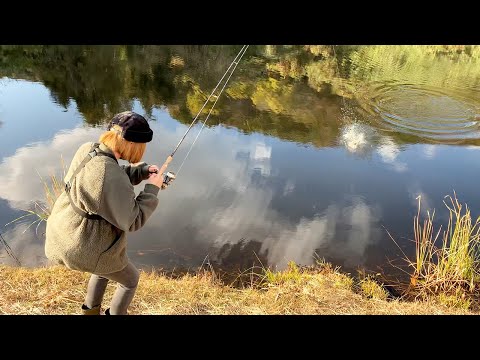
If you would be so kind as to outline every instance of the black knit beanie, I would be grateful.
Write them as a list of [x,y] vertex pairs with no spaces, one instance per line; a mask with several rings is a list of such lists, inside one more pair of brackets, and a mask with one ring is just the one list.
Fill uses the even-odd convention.
[[122,136],[125,140],[138,143],[143,143],[150,142],[153,137],[153,131],[151,130],[147,121],[144,117],[134,112],[130,111],[126,111],[115,115],[110,122],[108,126],[107,130],[111,129],[113,125],[119,125],[122,129]]

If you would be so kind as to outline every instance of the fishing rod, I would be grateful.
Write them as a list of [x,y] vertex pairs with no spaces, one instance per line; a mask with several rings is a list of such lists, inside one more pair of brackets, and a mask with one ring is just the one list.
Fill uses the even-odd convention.
[[4,238],[2,234],[0,232],[0,239],[2,243],[3,243],[7,253],[10,257],[14,259],[18,266],[21,266],[21,264],[17,257],[14,254],[11,248],[7,242]]
[[[243,46],[236,56],[206,100],[196,115],[188,128],[172,152],[167,158],[160,170],[154,172],[156,173],[160,173],[164,175],[163,184],[168,185],[171,180],[176,178],[191,151],[193,147],[204,127],[211,113],[227,84],[234,72],[241,59],[245,53],[249,46],[250,45],[243,45]],[[181,164],[177,173],[169,172],[165,173],[165,171],[168,166],[173,159],[173,157],[180,146],[193,126],[196,122],[200,114],[212,97],[216,99],[215,100],[209,112],[206,117],[200,130],[193,142],[190,148]],[[225,77],[233,65],[233,68],[230,74],[226,80],[218,95],[213,95],[222,82]]]

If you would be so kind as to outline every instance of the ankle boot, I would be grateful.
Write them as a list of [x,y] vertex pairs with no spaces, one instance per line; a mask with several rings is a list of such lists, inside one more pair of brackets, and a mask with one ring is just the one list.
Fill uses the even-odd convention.
[[88,308],[84,303],[82,306],[82,314],[85,315],[100,315],[100,305],[94,306],[96,307]]

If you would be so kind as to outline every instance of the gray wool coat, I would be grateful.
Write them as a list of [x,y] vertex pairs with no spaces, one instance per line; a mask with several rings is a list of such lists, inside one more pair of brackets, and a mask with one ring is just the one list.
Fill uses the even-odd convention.
[[[71,197],[76,206],[89,213],[101,215],[102,219],[98,220],[84,218],[74,211],[65,192],[58,197],[47,221],[46,232],[45,252],[48,259],[55,263],[62,264],[69,268],[101,275],[122,270],[128,265],[127,249],[127,232],[139,230],[144,225],[158,205],[158,197],[159,187],[152,184],[146,184],[143,191],[136,197],[133,186],[148,178],[148,166],[145,162],[135,165],[120,166],[115,159],[98,155],[92,158],[71,182]],[[69,180],[72,174],[88,153],[94,143],[84,143],[77,151],[72,161],[65,180]],[[106,145],[100,144],[100,150],[114,154]]]

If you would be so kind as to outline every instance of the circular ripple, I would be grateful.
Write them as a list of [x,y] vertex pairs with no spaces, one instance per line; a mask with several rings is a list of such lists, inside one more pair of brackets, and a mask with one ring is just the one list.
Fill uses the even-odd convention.
[[470,93],[460,91],[439,89],[430,87],[421,87],[417,85],[401,84],[384,84],[379,86],[374,86],[374,95],[371,99],[371,106],[384,122],[399,131],[410,133],[421,136],[439,139],[447,138],[452,139],[480,138],[480,104],[475,96]]

